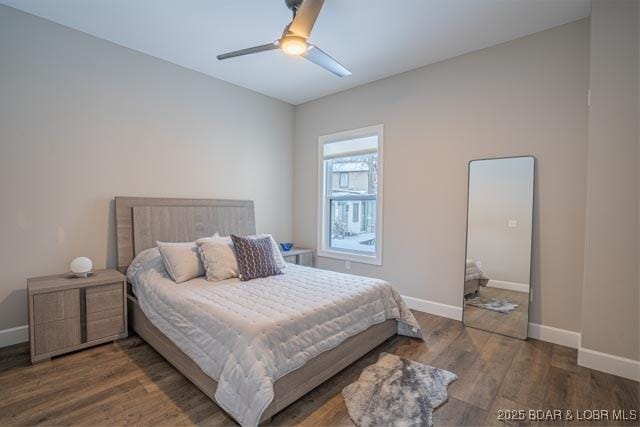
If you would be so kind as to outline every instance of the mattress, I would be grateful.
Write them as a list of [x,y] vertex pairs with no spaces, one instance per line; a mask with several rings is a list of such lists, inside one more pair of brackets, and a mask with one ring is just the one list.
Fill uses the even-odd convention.
[[139,254],[128,269],[127,278],[131,282],[140,307],[151,322],[218,384],[215,396],[217,403],[243,425],[257,425],[263,412],[274,398],[273,385],[277,379],[298,368],[318,354],[336,347],[348,338],[388,319],[398,319],[398,334],[421,337],[420,327],[396,290],[387,281],[288,264],[285,274],[244,282],[234,279],[209,283],[203,276],[178,285],[169,278],[157,249],[153,248]]

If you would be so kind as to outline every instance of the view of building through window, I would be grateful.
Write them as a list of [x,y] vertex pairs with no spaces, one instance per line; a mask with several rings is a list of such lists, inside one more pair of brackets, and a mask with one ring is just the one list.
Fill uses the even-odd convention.
[[[328,245],[330,249],[375,254],[376,250],[376,200],[378,181],[378,165],[377,138],[370,137],[366,139],[375,139],[375,146],[370,145],[366,150],[345,151],[343,155],[337,154],[333,157],[325,160],[326,195],[329,206],[329,219]],[[348,144],[356,141],[342,141],[333,144]]]

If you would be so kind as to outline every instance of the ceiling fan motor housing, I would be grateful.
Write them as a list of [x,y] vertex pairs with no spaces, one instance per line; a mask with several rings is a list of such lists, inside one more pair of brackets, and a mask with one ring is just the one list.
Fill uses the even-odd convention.
[[285,0],[286,6],[295,13],[303,2],[303,0]]

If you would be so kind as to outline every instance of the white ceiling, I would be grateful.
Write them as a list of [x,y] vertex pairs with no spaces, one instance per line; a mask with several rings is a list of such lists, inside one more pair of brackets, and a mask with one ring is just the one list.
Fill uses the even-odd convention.
[[323,49],[352,71],[353,75],[339,78],[301,58],[288,56],[279,50],[218,62],[216,54],[270,42],[278,38],[292,16],[282,0],[0,0],[4,4],[133,49],[294,104],[298,104],[448,58],[494,45],[586,17],[590,12],[590,0],[327,0],[309,40]]

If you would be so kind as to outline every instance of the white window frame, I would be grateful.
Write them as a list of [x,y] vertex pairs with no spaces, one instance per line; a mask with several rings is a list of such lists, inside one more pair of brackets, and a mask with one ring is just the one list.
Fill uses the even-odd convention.
[[[383,149],[383,124],[371,126],[322,136],[319,137],[318,152],[318,201],[317,224],[317,256],[382,266],[383,226],[383,166],[384,162]],[[376,249],[374,254],[368,254],[361,252],[338,250],[329,247],[329,235],[330,229],[327,225],[327,219],[330,215],[326,194],[326,180],[324,162],[324,144],[376,135],[378,139],[377,164],[377,174],[378,178],[376,200]]]

